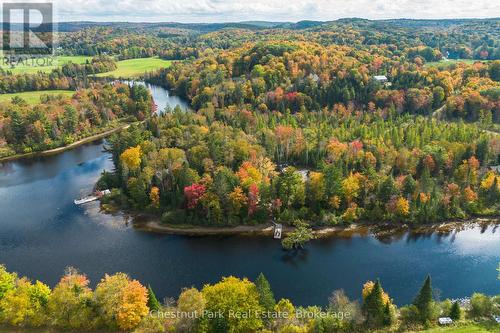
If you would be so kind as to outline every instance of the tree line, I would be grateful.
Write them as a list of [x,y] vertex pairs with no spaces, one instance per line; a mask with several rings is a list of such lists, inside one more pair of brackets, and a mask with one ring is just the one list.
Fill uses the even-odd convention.
[[438,317],[449,317],[457,323],[473,320],[486,322],[494,315],[500,315],[500,296],[491,297],[475,292],[467,303],[447,299],[440,301],[435,295],[429,275],[411,303],[398,309],[379,280],[365,282],[359,300],[350,300],[342,290],[335,290],[329,298],[327,306],[295,306],[289,299],[276,300],[269,282],[262,273],[252,282],[246,278],[224,277],[220,282],[205,285],[200,289],[192,287],[183,289],[176,299],[167,299],[163,302],[159,301],[150,285],[146,287],[136,280],[123,273],[104,276],[93,290],[90,286],[90,282],[86,275],[73,268],[68,268],[63,276],[53,289],[41,281],[33,282],[29,279],[7,271],[4,266],[0,265],[0,323],[21,327],[54,327],[64,329],[101,329],[141,333],[178,332],[301,332],[369,332],[375,330],[407,332],[435,326]]
[[500,24],[498,19],[473,20],[396,20],[374,21],[359,19],[341,19],[336,21],[313,24],[282,25],[278,27],[268,27],[232,24],[230,26],[221,24],[208,29],[206,25],[179,25],[143,24],[129,29],[119,25],[111,26],[94,26],[62,34],[59,46],[68,54],[91,55],[112,55],[122,59],[163,56],[169,59],[186,59],[192,56],[197,57],[202,51],[226,50],[240,47],[249,42],[270,42],[278,39],[287,40],[308,40],[327,46],[333,44],[347,46],[353,46],[358,49],[367,49],[378,45],[383,47],[385,51],[389,50],[413,59],[417,57],[427,61],[441,60],[443,56],[452,59],[500,60],[499,28]]
[[13,93],[29,91],[58,90],[75,90],[86,86],[88,82],[87,76],[100,73],[111,71],[117,68],[115,61],[112,58],[100,56],[101,57],[95,57],[83,64],[77,64],[70,62],[63,65],[59,68],[55,68],[50,72],[46,73],[41,71],[36,73],[30,74],[22,73],[14,75],[11,71],[0,68],[0,93]]

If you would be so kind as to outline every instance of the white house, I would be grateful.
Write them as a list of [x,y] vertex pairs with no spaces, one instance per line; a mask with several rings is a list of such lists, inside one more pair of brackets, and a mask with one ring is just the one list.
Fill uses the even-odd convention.
[[389,87],[393,84],[387,80],[389,79],[384,75],[376,75],[372,77],[374,78],[373,79],[378,82],[382,84],[386,87]]
[[384,83],[388,82],[388,78],[384,75],[375,75],[373,78],[377,81],[383,83]]

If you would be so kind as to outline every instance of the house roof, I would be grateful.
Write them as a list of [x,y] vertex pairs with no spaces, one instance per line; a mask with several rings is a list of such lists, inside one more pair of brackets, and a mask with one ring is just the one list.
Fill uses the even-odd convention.
[[382,81],[386,81],[388,80],[386,76],[384,75],[375,75],[374,78],[375,80]]

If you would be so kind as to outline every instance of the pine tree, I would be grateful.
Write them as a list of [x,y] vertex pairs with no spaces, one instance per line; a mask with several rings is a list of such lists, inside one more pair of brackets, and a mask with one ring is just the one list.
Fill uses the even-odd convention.
[[410,174],[406,176],[404,181],[403,184],[403,191],[404,195],[408,197],[412,195],[415,191],[416,187],[416,182],[412,176],[411,174]]
[[368,326],[374,326],[372,327],[381,326],[384,322],[384,317],[385,307],[383,299],[383,291],[379,280],[377,280],[371,292],[365,297],[363,304],[363,311],[366,318],[366,322]]
[[384,309],[383,318],[383,322],[384,326],[388,326],[392,325],[393,321],[393,317],[391,312],[391,308],[389,303],[388,301],[385,305]]
[[451,319],[455,320],[459,320],[462,316],[462,310],[460,307],[459,303],[457,302],[458,301],[454,302],[450,310],[450,314],[449,315]]
[[274,308],[276,303],[273,292],[272,292],[270,284],[263,274],[260,273],[255,282],[256,287],[259,294],[259,303],[263,306],[266,311],[272,311]]
[[161,305],[156,296],[150,285],[148,285],[148,302],[147,304],[150,310],[153,311],[158,311],[161,307]]
[[419,317],[420,321],[424,323],[432,318],[432,307],[433,303],[432,288],[431,279],[428,275],[422,287],[416,297],[413,303],[418,309]]
[[397,189],[395,185],[394,179],[391,174],[389,177],[387,177],[381,185],[379,193],[379,197],[382,202],[388,202],[391,198],[393,195],[397,194]]

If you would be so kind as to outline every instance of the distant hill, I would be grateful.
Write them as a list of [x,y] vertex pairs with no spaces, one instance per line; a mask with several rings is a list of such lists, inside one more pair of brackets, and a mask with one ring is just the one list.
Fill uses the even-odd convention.
[[189,30],[195,31],[201,33],[205,33],[230,28],[248,29],[252,30],[259,29],[267,29],[277,27],[285,24],[292,25],[295,23],[272,22],[258,21],[245,21],[247,22],[213,23],[180,23],[176,22],[154,23],[117,22],[61,22],[57,24],[58,31],[65,32],[71,32],[80,30],[85,28],[98,26],[103,27],[109,27],[134,30],[141,29],[154,29],[171,28]]
[[152,23],[146,22],[94,22],[88,21],[60,22],[56,24],[58,32],[73,32],[92,27],[109,27],[136,31],[147,30],[178,29],[195,33],[206,33],[230,28],[241,29],[256,30],[277,28],[294,30],[309,29],[315,30],[334,25],[352,25],[358,27],[371,27],[382,28],[386,27],[395,28],[422,29],[428,28],[432,29],[447,28],[479,23],[483,25],[498,24],[500,18],[480,19],[441,19],[433,20],[401,19],[379,20],[371,20],[359,18],[344,18],[333,21],[315,21],[305,20],[297,22],[284,22],[250,21],[219,23],[195,23],[161,22]]

